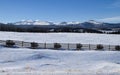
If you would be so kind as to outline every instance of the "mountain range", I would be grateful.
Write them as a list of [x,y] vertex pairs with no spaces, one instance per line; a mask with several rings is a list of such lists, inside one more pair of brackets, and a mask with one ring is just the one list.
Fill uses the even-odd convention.
[[[23,21],[19,21],[12,24],[17,25],[69,25],[74,24],[72,25],[80,24],[82,23],[74,21],[70,22],[64,22],[66,21],[56,23],[52,22],[46,21],[34,20],[36,21],[32,20],[21,20]],[[95,24],[101,24],[101,22],[93,21],[95,20],[91,20],[87,21],[87,22]]]
[[91,20],[84,22],[80,23],[82,22],[74,22],[76,21],[70,22],[64,22],[56,23],[47,21],[43,21],[35,20],[36,21],[30,20],[25,20],[17,22],[13,23],[9,23],[5,24],[4,23],[0,23],[0,31],[10,31],[25,32],[77,32],[81,33],[81,32],[96,33],[105,33],[107,30],[107,34],[109,30],[111,34],[111,30],[113,32],[116,32],[118,35],[118,31],[120,35],[120,23],[109,23],[99,22],[92,20]]
[[10,24],[17,25],[35,25],[46,26],[44,25],[49,26],[47,25],[51,26],[49,25],[54,26],[52,25],[57,26],[72,26],[77,27],[88,28],[92,29],[90,28],[106,28],[104,29],[109,28],[120,28],[120,23],[109,23],[99,22],[92,20],[87,21],[85,22],[81,22],[83,23],[72,21],[74,22],[63,22],[57,23],[46,21],[34,20],[36,21],[30,20],[23,20],[18,22],[12,23]]

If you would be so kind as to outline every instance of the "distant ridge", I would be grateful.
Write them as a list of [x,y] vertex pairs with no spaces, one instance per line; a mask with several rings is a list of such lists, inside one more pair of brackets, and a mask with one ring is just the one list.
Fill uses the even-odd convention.
[[111,34],[111,32],[115,32],[119,33],[118,32],[120,33],[120,23],[109,23],[99,22],[92,20],[87,21],[82,23],[80,22],[74,22],[76,21],[70,22],[63,22],[57,23],[46,21],[34,20],[36,21],[30,20],[25,20],[17,22],[13,23],[9,23],[5,24],[4,23],[0,23],[0,31],[10,31],[25,32],[81,32],[96,33],[102,33],[110,31]]

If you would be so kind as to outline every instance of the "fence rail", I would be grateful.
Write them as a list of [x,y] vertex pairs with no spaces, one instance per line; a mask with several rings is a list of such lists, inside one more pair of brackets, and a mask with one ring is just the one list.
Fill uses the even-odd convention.
[[[77,45],[75,45],[79,43],[58,43],[62,46],[61,47],[60,49],[69,50],[77,50]],[[27,42],[21,41],[11,40],[14,41],[16,47],[25,48],[30,48],[31,46],[31,42]],[[54,43],[36,43],[38,44],[38,48],[43,49],[54,49]],[[98,44],[82,44],[82,46],[81,50],[96,50],[96,48]],[[101,50],[112,50],[110,51],[116,50],[115,47],[117,45],[107,45],[101,44],[103,45],[103,49]],[[0,40],[0,45],[4,45],[5,46],[6,45],[6,41],[8,40]]]

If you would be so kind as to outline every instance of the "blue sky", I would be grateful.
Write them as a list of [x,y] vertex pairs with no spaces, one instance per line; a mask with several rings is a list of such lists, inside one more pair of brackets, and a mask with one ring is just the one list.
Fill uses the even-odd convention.
[[0,0],[0,22],[13,22],[23,20],[29,20],[27,19],[35,20],[50,21],[56,22],[67,21],[78,21],[82,22],[90,20],[94,20],[108,22],[120,22],[120,0]]

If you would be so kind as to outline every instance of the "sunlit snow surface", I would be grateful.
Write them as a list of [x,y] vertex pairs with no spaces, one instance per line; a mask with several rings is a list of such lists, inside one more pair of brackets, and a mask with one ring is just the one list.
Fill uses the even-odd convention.
[[36,41],[34,42],[45,43],[43,42],[50,43],[57,43],[55,42],[62,43],[76,43],[91,44],[101,44],[120,45],[120,35],[108,34],[110,35],[106,34],[99,34],[83,33],[25,33],[9,32],[0,32],[0,40],[7,40],[9,39],[14,40],[27,41],[31,42]]
[[[120,75],[120,52],[118,51],[93,51],[95,50],[88,51],[90,50],[84,51],[79,51],[61,50],[42,49],[37,49],[19,48],[7,48],[0,46],[0,75]],[[95,43],[110,44],[120,44],[120,35],[110,35],[102,34],[76,33],[33,33],[24,33],[4,32],[0,32],[0,40],[6,40],[10,39],[17,40],[29,41],[44,42],[53,42],[51,43],[58,42],[64,42],[75,43],[77,42],[86,43],[97,44]]]
[[114,51],[61,51],[45,49],[39,49],[35,50],[23,48],[14,48],[16,49],[10,48],[2,48],[4,47],[0,48],[0,73],[4,74],[9,73],[15,73],[19,72],[23,73],[29,73],[33,72],[33,75],[37,72],[38,73],[55,73],[56,75],[61,73],[66,74],[66,73],[70,73],[74,75],[74,73],[81,74],[89,75],[89,73],[97,75],[97,73],[105,75],[114,73],[112,74],[118,73],[118,75],[120,74],[120,52]]

